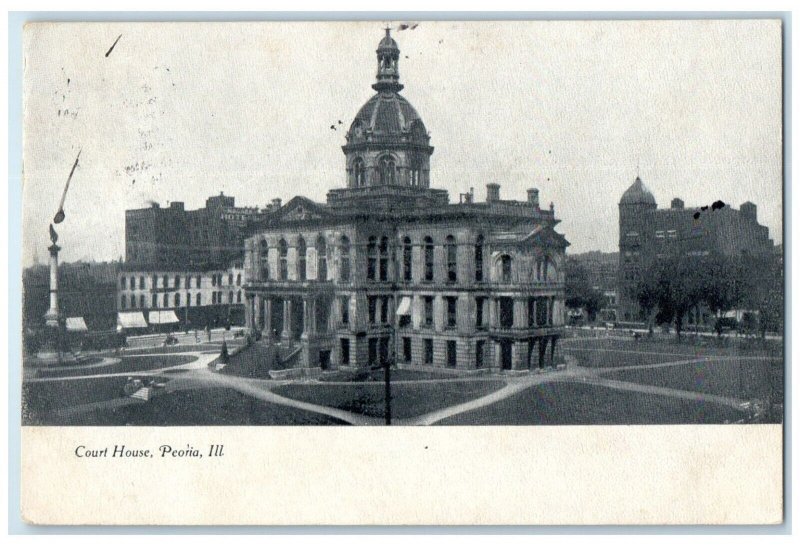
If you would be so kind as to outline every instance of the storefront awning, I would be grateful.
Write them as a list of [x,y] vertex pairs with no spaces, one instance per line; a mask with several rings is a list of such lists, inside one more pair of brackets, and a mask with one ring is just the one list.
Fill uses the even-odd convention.
[[88,328],[83,318],[84,317],[66,317],[66,327],[67,331],[77,332],[88,331]]
[[166,310],[164,311],[150,311],[148,318],[150,324],[167,324],[178,323],[179,320],[174,311],[170,310]]
[[123,328],[147,328],[148,325],[144,318],[143,314],[140,312],[118,312],[117,325]]
[[411,298],[407,296],[403,296],[395,314],[399,316],[411,315]]

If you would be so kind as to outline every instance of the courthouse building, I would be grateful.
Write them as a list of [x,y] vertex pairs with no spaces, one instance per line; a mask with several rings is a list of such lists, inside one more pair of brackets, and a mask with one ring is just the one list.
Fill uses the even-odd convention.
[[376,92],[357,113],[345,137],[344,187],[330,190],[323,204],[298,195],[253,224],[245,244],[245,289],[247,326],[262,333],[262,342],[280,344],[285,355],[298,354],[297,366],[313,368],[366,367],[392,359],[400,366],[513,369],[537,368],[553,363],[564,322],[564,255],[568,242],[554,228],[558,222],[552,206],[541,209],[538,189],[529,189],[525,201],[501,199],[499,183],[486,183],[486,201],[477,202],[471,189],[451,204],[446,190],[431,188],[430,158],[434,150],[425,123],[401,93],[398,68],[399,48],[387,30],[377,49],[377,81],[372,86]]

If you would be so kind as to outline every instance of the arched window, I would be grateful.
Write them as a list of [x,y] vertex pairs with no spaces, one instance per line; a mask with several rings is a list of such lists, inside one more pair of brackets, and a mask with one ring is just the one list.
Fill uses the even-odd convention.
[[229,291],[228,294],[228,304],[233,303],[233,291]]
[[126,284],[127,278],[123,276],[123,277],[120,278],[120,283],[121,289],[125,289],[126,288]]
[[269,250],[267,241],[262,239],[259,244],[259,252],[258,256],[259,260],[259,276],[260,280],[269,280],[269,262],[268,260]]
[[288,252],[288,247],[286,241],[283,239],[281,239],[278,244],[279,258],[279,280],[287,280],[288,276],[288,264],[287,260]]
[[388,281],[388,268],[389,250],[388,237],[383,236],[380,241],[379,254],[380,252],[379,265],[379,277],[381,281]]
[[199,291],[196,295],[196,305],[199,306],[202,304],[202,296],[200,292]]
[[197,288],[201,288],[201,279],[202,279],[201,275],[197,275],[196,282],[196,286]]
[[236,299],[237,303],[241,303],[241,290],[237,291],[237,295]]
[[433,281],[434,277],[434,247],[432,238],[429,236],[424,237],[424,281]]
[[500,282],[511,282],[512,278],[512,257],[506,254],[500,257]]
[[233,285],[233,273],[229,273],[228,280],[229,287]]
[[396,176],[396,165],[394,159],[390,156],[384,156],[379,161],[379,165],[380,181],[382,185],[395,184]]
[[354,187],[362,187],[366,185],[366,171],[364,163],[361,158],[356,158],[353,163],[352,167],[353,173]]
[[297,245],[297,260],[296,265],[297,269],[296,274],[298,280],[302,281],[306,281],[306,254],[307,250],[306,243],[303,237],[299,237]]
[[350,251],[350,241],[346,236],[342,236],[340,243],[340,281],[345,282],[350,282],[350,266],[351,262]]
[[140,276],[139,281],[139,287],[140,289],[144,289],[145,287],[145,280],[144,276]]
[[179,293],[176,293],[174,296],[174,305],[175,307],[179,307],[181,303],[181,298]]
[[158,282],[158,277],[155,275],[153,275],[152,280],[152,287],[153,289],[157,288]]
[[135,295],[131,295],[130,298],[130,307],[132,308],[136,308],[136,297]]
[[403,280],[408,281],[412,281],[412,245],[411,240],[408,236],[403,239],[402,259],[403,267]]
[[125,310],[126,306],[127,299],[125,295],[122,295],[120,299],[120,308]]
[[179,289],[180,287],[180,276],[176,275],[174,278],[174,287],[175,289]]
[[317,266],[317,281],[327,281],[327,247],[325,238],[323,235],[319,235],[316,240]]
[[168,281],[168,277],[167,275],[163,275],[163,286],[164,288],[168,288],[169,284]]
[[136,277],[132,276],[130,278],[130,288],[133,290],[135,290],[136,286],[135,278]]
[[140,307],[145,309],[146,301],[144,294],[140,295]]
[[484,279],[484,236],[480,233],[476,239],[474,251],[474,276],[476,282],[482,282]]
[[371,281],[376,281],[377,259],[377,244],[375,236],[371,236],[368,240],[367,251],[367,279]]
[[168,308],[169,307],[169,303],[168,294],[166,293],[164,293],[163,298],[163,306],[164,308]]
[[448,235],[445,241],[447,272],[447,282],[456,282],[457,278],[457,247],[455,239],[452,235]]
[[236,284],[237,286],[241,286],[241,273],[238,273],[236,279]]

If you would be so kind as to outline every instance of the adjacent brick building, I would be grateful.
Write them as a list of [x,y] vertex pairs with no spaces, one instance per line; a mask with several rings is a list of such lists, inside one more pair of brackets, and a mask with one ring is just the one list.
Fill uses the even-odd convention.
[[634,182],[624,193],[619,203],[619,271],[618,276],[619,320],[626,322],[642,321],[636,292],[643,275],[655,260],[666,255],[705,256],[712,254],[734,256],[744,254],[771,256],[774,252],[774,243],[769,237],[768,228],[757,222],[757,206],[749,201],[742,204],[738,210],[720,201],[696,207],[686,207],[681,199],[674,197],[669,208],[658,208],[654,197],[638,176]]

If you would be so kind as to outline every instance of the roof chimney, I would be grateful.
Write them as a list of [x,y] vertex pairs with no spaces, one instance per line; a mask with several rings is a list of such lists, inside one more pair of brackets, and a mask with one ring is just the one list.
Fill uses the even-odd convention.
[[274,210],[278,210],[281,206],[282,200],[279,198],[274,198],[271,203],[273,211]]
[[671,204],[671,208],[673,209],[677,209],[679,210],[684,208],[684,201],[681,199],[676,197],[672,199]]
[[527,199],[529,204],[539,209],[539,190],[536,188],[532,188],[527,190]]
[[496,183],[490,183],[486,185],[486,202],[495,202],[500,200],[500,185]]
[[746,218],[753,221],[753,222],[757,222],[757,207],[753,202],[747,201],[741,205],[740,210],[741,214]]

